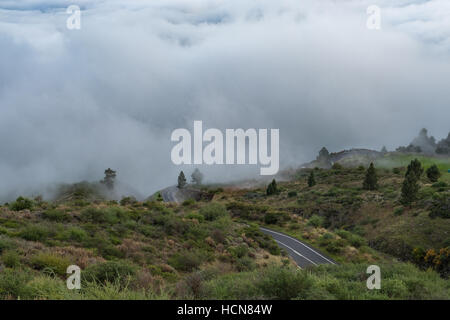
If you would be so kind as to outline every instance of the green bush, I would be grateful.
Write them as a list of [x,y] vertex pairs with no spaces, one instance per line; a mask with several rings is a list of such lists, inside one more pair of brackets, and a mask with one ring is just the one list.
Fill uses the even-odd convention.
[[33,201],[30,199],[20,196],[14,202],[9,205],[9,207],[11,210],[18,211],[27,209],[31,210],[33,207]]
[[248,246],[244,244],[242,244],[235,247],[229,249],[231,253],[235,258],[239,259],[244,257],[247,256],[247,255],[249,251]]
[[27,283],[26,294],[23,298],[29,299],[46,300],[64,300],[68,299],[70,300],[76,298],[77,291],[72,291],[68,290],[65,281],[53,276],[45,275],[41,275],[34,278]]
[[312,215],[309,219],[307,224],[316,227],[318,227],[323,225],[325,219],[321,216],[316,215]]
[[47,227],[38,224],[36,225],[29,225],[24,228],[19,234],[20,237],[26,240],[33,241],[41,241],[45,240],[48,236],[49,235],[49,231]]
[[104,209],[99,209],[91,207],[83,210],[80,216],[81,220],[85,222],[103,223],[114,224],[120,221],[125,221],[130,218],[129,213],[125,210],[121,208],[117,207],[112,207]]
[[66,234],[68,239],[80,242],[82,242],[88,238],[88,236],[87,232],[83,229],[79,227],[70,227],[66,232]]
[[11,239],[7,238],[3,237],[5,236],[0,236],[0,254],[7,250],[15,248],[16,246]]
[[405,281],[403,281],[399,279],[386,279],[382,282],[381,291],[381,292],[386,293],[388,297],[396,299],[403,299],[408,296],[408,289],[404,282]]
[[404,209],[403,207],[399,207],[394,210],[394,214],[395,216],[399,216],[403,214],[404,210]]
[[256,267],[256,263],[250,257],[246,256],[243,257],[236,260],[238,261],[235,262],[236,268],[239,272],[250,271],[254,270]]
[[308,274],[297,269],[282,267],[284,268],[276,267],[270,267],[264,271],[258,283],[258,286],[266,298],[286,300],[297,298],[306,298],[312,285],[312,280],[308,278]]
[[189,206],[195,204],[195,200],[191,198],[189,199],[188,199],[184,201],[183,201],[182,205],[185,206]]
[[70,220],[70,216],[65,212],[60,210],[52,209],[51,209],[42,213],[42,217],[45,219],[56,222],[65,222],[69,220]]
[[366,240],[362,237],[360,236],[345,230],[339,230],[335,232],[338,235],[342,238],[346,239],[350,244],[351,245],[357,248],[358,248],[367,244]]
[[3,252],[0,258],[0,262],[1,260],[5,266],[9,268],[15,268],[19,266],[20,264],[20,257],[17,252],[13,251],[6,251],[4,252]]
[[298,195],[296,191],[289,191],[288,193],[288,197],[292,198],[290,197],[296,197]]
[[137,201],[135,197],[131,196],[126,196],[128,197],[123,197],[120,201],[120,205],[124,206],[128,205],[132,205],[136,203],[137,203]]
[[431,165],[426,171],[426,174],[428,178],[431,182],[437,182],[441,174],[436,164]]
[[135,275],[137,270],[135,266],[127,262],[123,261],[109,261],[97,264],[89,266],[84,270],[82,272],[82,282],[93,282],[105,284],[106,283],[119,283],[123,286],[127,285],[131,277]]
[[205,219],[203,215],[196,213],[190,213],[186,215],[186,218],[189,219],[195,219],[199,221],[199,222],[203,222]]
[[225,207],[223,205],[216,203],[212,203],[202,207],[199,211],[199,213],[204,216],[205,220],[212,221],[217,219],[220,217],[227,215],[227,211]]
[[271,212],[267,212],[264,216],[264,222],[267,224],[274,224],[278,223],[279,219],[279,215],[277,213]]
[[435,200],[432,205],[431,210],[429,214],[430,217],[433,218],[439,217],[445,219],[450,219],[450,198],[448,197],[443,197],[445,198]]
[[266,190],[266,194],[269,195],[274,195],[279,194],[280,191],[279,190],[276,182],[274,178],[271,183],[268,186]]
[[60,256],[52,253],[47,253],[41,252],[31,258],[30,262],[33,267],[38,270],[43,270],[47,272],[49,271],[53,273],[61,276],[66,274],[67,267],[71,264],[69,259]]
[[212,229],[211,235],[212,239],[217,243],[224,243],[226,239],[225,235],[222,231],[218,229],[214,229],[213,231]]
[[0,299],[9,299],[13,298],[16,299],[27,296],[28,292],[26,284],[31,279],[31,275],[28,271],[19,269],[7,269],[0,272]]
[[168,263],[176,269],[181,271],[190,272],[196,269],[206,260],[203,254],[195,251],[185,251],[187,252],[177,253],[173,255],[173,256],[169,258]]
[[434,188],[447,188],[448,186],[448,184],[447,183],[443,181],[438,181],[440,182],[433,183],[432,186]]
[[258,274],[255,272],[240,272],[238,273],[230,273],[222,275],[205,283],[203,290],[209,299],[228,300],[245,300],[261,298],[262,294],[257,286]]

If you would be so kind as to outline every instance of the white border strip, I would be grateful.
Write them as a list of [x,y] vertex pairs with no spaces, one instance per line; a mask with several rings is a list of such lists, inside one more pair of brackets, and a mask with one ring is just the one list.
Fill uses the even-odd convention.
[[263,227],[259,227],[263,230],[283,236],[291,239],[302,245],[306,248],[313,252],[327,261],[332,264],[336,264],[335,262],[327,258],[313,249],[306,245],[300,241],[292,237],[285,234],[281,233],[268,229],[267,229]]
[[296,254],[312,263],[313,264],[317,266],[317,264],[311,260],[304,256],[294,249],[287,245],[275,239],[274,240],[282,246],[286,247],[291,250]]

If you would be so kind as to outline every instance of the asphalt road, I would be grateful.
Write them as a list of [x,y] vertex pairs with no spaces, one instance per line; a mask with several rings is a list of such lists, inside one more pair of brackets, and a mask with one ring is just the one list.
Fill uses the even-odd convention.
[[261,231],[266,234],[272,236],[279,246],[287,251],[292,258],[293,258],[300,268],[303,268],[311,266],[316,266],[320,264],[335,264],[337,263],[319,251],[304,243],[292,237],[282,233],[265,228],[261,227]]

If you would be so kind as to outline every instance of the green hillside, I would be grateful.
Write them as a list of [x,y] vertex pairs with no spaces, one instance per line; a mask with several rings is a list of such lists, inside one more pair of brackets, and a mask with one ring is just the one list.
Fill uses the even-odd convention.
[[[65,187],[62,198],[55,202],[23,198],[0,207],[0,298],[7,299],[306,299],[450,299],[449,267],[450,245],[449,240],[450,220],[444,216],[429,217],[435,203],[449,200],[450,191],[445,174],[438,183],[430,183],[424,174],[420,180],[419,199],[407,208],[398,202],[406,168],[380,168],[377,163],[378,189],[373,191],[362,190],[365,168],[304,169],[297,171],[289,181],[279,182],[272,195],[267,195],[265,188],[242,189],[234,186],[214,187],[212,200],[188,200],[181,204],[163,203],[160,197],[153,201],[139,202],[132,198],[124,198],[121,202],[102,200],[89,184]],[[300,270],[283,250],[268,236],[259,231],[259,226],[264,226],[290,234],[322,250],[340,264]],[[382,290],[368,290],[365,285],[367,265],[380,265],[383,277]],[[82,290],[68,290],[65,285],[67,265],[76,264],[82,269]],[[310,172],[314,172],[316,185],[309,187],[307,182]],[[396,160],[402,167],[404,159],[396,156]],[[444,161],[439,163],[440,168],[446,168]]]

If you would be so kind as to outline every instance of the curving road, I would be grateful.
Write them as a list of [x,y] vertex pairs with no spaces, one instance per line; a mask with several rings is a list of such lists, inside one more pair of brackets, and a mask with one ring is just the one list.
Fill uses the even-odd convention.
[[304,243],[292,237],[282,233],[272,230],[266,228],[260,227],[261,231],[266,234],[272,236],[279,246],[287,251],[297,264],[301,268],[312,266],[316,266],[320,264],[337,264],[336,262],[319,251]]

